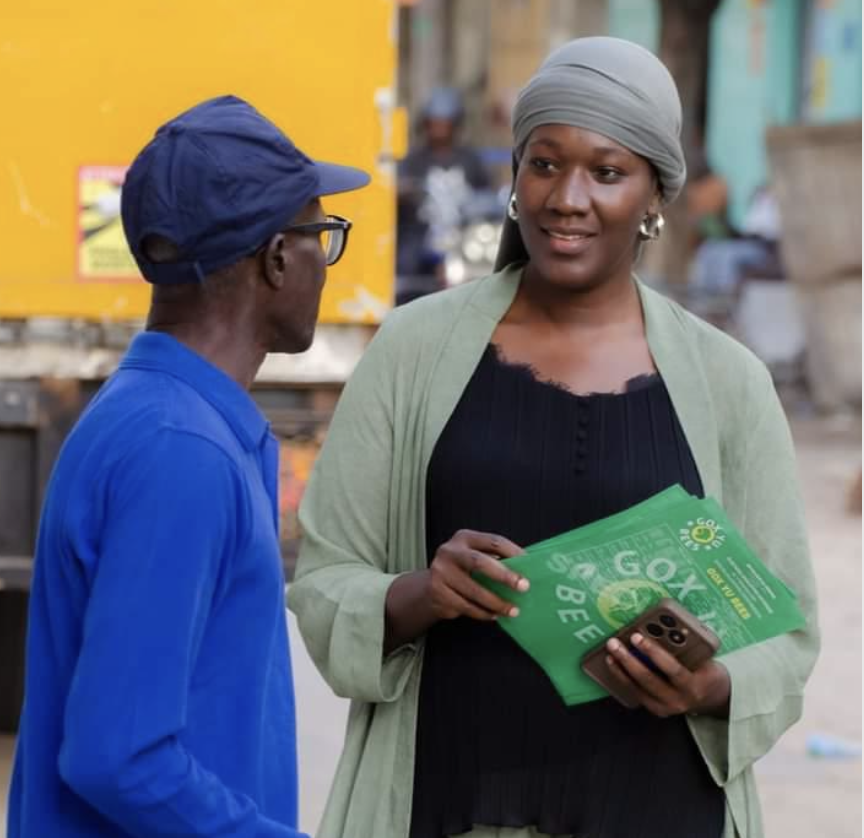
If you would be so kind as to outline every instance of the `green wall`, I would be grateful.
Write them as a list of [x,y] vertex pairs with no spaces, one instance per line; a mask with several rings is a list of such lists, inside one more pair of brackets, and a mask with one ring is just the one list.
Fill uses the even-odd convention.
[[[862,117],[861,0],[723,0],[713,19],[710,40],[706,148],[709,165],[727,180],[730,197],[730,219],[740,225],[754,190],[769,178],[763,135],[768,126],[799,121],[826,122]],[[656,52],[659,42],[660,16],[657,0],[608,0],[609,34],[635,41]]]
[[755,2],[751,0],[725,0],[716,13],[711,32],[711,62],[709,67],[706,142],[709,165],[726,179],[729,187],[729,214],[733,224],[740,225],[754,190],[767,180],[767,162],[764,143],[765,130],[769,125],[793,122],[797,110],[800,55],[802,3],[798,0],[775,0],[771,2]]
[[610,36],[623,38],[637,43],[656,53],[659,43],[659,28],[660,18],[658,6],[655,0],[608,0],[608,27]]
[[819,3],[814,0],[808,18],[803,99],[803,115],[806,121],[821,123],[860,118],[862,97],[862,56],[861,39],[862,9],[860,0],[823,0]]

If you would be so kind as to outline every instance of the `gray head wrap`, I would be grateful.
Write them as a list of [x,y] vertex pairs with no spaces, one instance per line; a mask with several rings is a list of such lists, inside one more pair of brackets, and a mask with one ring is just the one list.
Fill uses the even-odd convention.
[[[651,52],[629,41],[607,37],[591,37],[574,40],[551,53],[518,97],[513,113],[514,167],[531,132],[542,124],[562,124],[583,128],[608,137],[650,161],[658,173],[664,201],[671,202],[680,193],[686,178],[686,166],[680,141],[681,105],[676,86],[666,67]],[[506,218],[496,268],[527,257],[517,224]]]

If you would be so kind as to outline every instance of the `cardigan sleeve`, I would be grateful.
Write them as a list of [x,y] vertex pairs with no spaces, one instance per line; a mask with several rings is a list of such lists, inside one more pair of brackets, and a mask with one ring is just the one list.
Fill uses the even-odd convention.
[[411,643],[385,657],[383,652],[386,593],[398,574],[387,572],[388,559],[391,471],[394,467],[394,371],[397,348],[389,346],[386,323],[372,340],[343,391],[302,500],[299,515],[303,538],[295,576],[288,593],[288,607],[294,612],[310,657],[337,696],[375,703],[395,701],[402,695],[418,651]]
[[801,717],[804,686],[815,664],[819,646],[815,585],[807,541],[807,533],[798,487],[796,459],[789,427],[767,370],[762,367],[753,399],[758,407],[751,422],[738,420],[735,438],[725,443],[723,484],[724,506],[760,559],[797,594],[799,604],[808,621],[805,628],[723,656],[720,660],[731,676],[731,714],[728,721],[696,716],[689,721],[716,783],[726,784],[768,752],[781,735]]

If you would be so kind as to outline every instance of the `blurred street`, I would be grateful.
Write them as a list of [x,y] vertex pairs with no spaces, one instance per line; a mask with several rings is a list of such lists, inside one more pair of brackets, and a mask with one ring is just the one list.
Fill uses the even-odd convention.
[[[757,767],[768,838],[851,838],[861,835],[861,759],[836,759],[808,756],[805,743],[809,734],[826,734],[859,744],[861,740],[861,519],[846,513],[848,490],[861,459],[861,421],[842,418],[793,420],[820,596],[823,651],[810,685],[803,719]],[[315,834],[340,746],[348,703],[333,697],[312,666],[292,622],[292,645],[298,704],[301,770],[301,827]],[[5,801],[14,742],[9,736],[0,738],[0,786],[3,790],[1,838],[5,838]]]
[[[551,287],[543,263],[574,273],[546,302],[626,279],[628,271],[748,347],[766,364],[791,418],[819,593],[822,653],[807,691],[803,718],[756,767],[767,838],[856,838],[862,836],[862,531],[861,508],[862,418],[861,107],[861,0],[386,0],[308,4],[262,0],[257,5],[90,0],[66,15],[48,0],[32,0],[0,8],[0,72],[8,130],[0,132],[0,212],[5,236],[0,255],[0,731],[14,730],[21,702],[28,596],[41,509],[60,484],[92,504],[96,480],[48,481],[64,440],[146,324],[172,335],[247,388],[280,445],[277,510],[281,557],[290,579],[300,541],[299,507],[341,391],[391,308],[487,276],[496,266],[529,258],[539,301]],[[288,222],[297,210],[254,203],[301,188],[284,166],[267,175],[280,188],[246,188],[266,175],[220,162],[220,178],[193,177],[209,152],[166,166],[166,201],[126,172],[158,125],[199,103],[230,92],[271,120],[266,136],[283,131],[314,160],[331,160],[369,173],[369,187],[320,191],[327,224]],[[348,708],[319,677],[289,616],[297,704],[300,769],[300,827],[315,836],[340,752]],[[317,228],[328,271],[319,300],[292,273],[278,305],[262,292],[244,297],[246,283],[209,283],[217,264],[269,288],[263,219],[289,247],[302,248]],[[0,732],[0,838],[6,838],[8,792],[16,737]],[[235,350],[254,323],[280,340],[254,337],[254,351]],[[128,473],[105,481],[105,510],[110,509]],[[562,79],[526,88],[550,59]],[[55,838],[56,828],[35,825],[25,838]],[[32,672],[52,657],[30,644]],[[151,202],[159,222],[133,229]],[[580,322],[564,320],[576,339],[593,339]],[[548,142],[535,130],[564,131],[569,142]],[[152,517],[139,502],[132,517],[148,530]],[[285,338],[307,311],[302,341]],[[151,294],[152,282],[190,285]],[[611,80],[614,95],[584,94]],[[232,753],[216,739],[210,755]],[[655,56],[641,73],[643,47]],[[517,332],[536,321],[522,312]],[[171,679],[165,666],[148,683]],[[234,215],[210,213],[221,201]],[[562,342],[560,361],[576,357]]]

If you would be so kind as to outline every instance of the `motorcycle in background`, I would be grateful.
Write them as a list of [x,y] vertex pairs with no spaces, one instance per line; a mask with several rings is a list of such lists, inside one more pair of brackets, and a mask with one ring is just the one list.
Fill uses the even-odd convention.
[[396,290],[396,304],[400,305],[427,294],[464,283],[491,273],[497,253],[509,190],[473,189],[460,178],[448,177],[448,172],[442,171],[440,178],[430,177],[426,184],[426,198],[421,209],[422,216],[428,225],[424,241],[412,243],[419,248],[423,256],[415,261],[419,269],[415,273],[397,275]]

